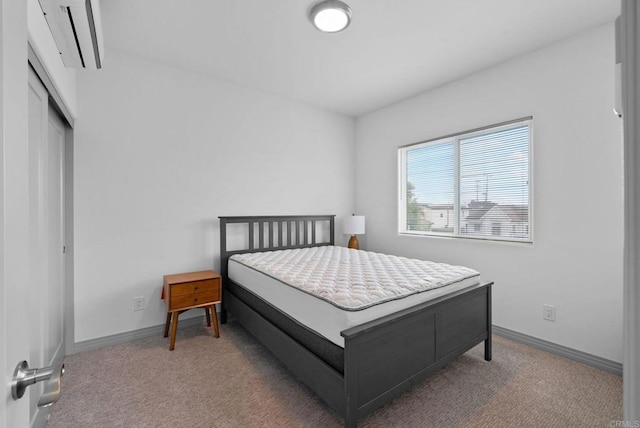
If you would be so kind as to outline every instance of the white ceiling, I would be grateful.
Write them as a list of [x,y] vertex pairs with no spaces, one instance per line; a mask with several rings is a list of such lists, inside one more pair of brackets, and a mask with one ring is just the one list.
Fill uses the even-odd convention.
[[108,50],[113,49],[245,86],[288,97],[348,115],[358,116],[471,73],[614,20],[619,13],[620,1],[611,0],[346,0],[353,10],[352,26],[339,34],[323,34],[313,28],[305,14],[314,0],[102,0],[101,8],[106,46],[105,67],[109,65]]

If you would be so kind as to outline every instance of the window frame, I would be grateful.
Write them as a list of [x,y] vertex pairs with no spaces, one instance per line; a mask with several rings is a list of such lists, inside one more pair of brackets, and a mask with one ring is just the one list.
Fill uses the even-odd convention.
[[[398,234],[405,236],[443,237],[448,238],[517,243],[532,244],[534,239],[534,179],[533,175],[534,169],[534,154],[533,115],[513,120],[455,133],[427,140],[398,147],[398,199]],[[529,237],[520,239],[512,237],[484,235],[486,236],[463,234],[461,232],[460,185],[460,140],[484,134],[502,131],[524,125],[528,127],[528,223],[526,227]],[[453,143],[454,151],[454,187],[453,210],[456,214],[456,219],[453,233],[442,232],[411,230],[407,229],[407,204],[406,200],[407,182],[407,153],[411,150],[417,149],[431,145],[442,144],[448,142]]]

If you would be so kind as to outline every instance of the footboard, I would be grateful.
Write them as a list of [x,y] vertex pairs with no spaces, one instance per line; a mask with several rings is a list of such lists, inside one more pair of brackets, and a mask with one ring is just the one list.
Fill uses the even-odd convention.
[[475,286],[472,290],[467,289],[443,297],[341,332],[345,342],[345,401],[344,414],[346,427],[356,426],[358,419],[397,396],[438,369],[481,342],[485,340],[485,360],[491,360],[491,283]]

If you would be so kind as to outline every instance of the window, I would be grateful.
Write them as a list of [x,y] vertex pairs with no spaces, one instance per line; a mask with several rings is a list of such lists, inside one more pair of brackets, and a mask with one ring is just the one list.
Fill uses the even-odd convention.
[[400,233],[422,235],[436,235],[485,239],[531,242],[532,185],[531,172],[532,118],[528,118],[399,148],[400,193],[399,204]]

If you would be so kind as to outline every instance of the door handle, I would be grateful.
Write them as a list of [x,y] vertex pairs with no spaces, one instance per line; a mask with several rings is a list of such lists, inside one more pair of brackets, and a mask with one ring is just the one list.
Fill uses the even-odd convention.
[[47,407],[52,405],[58,400],[61,390],[61,379],[65,371],[64,364],[56,365],[43,368],[29,369],[27,361],[21,361],[16,367],[11,384],[12,397],[15,400],[22,398],[27,387],[41,381],[49,381],[45,386],[43,394],[38,403],[38,407]]

